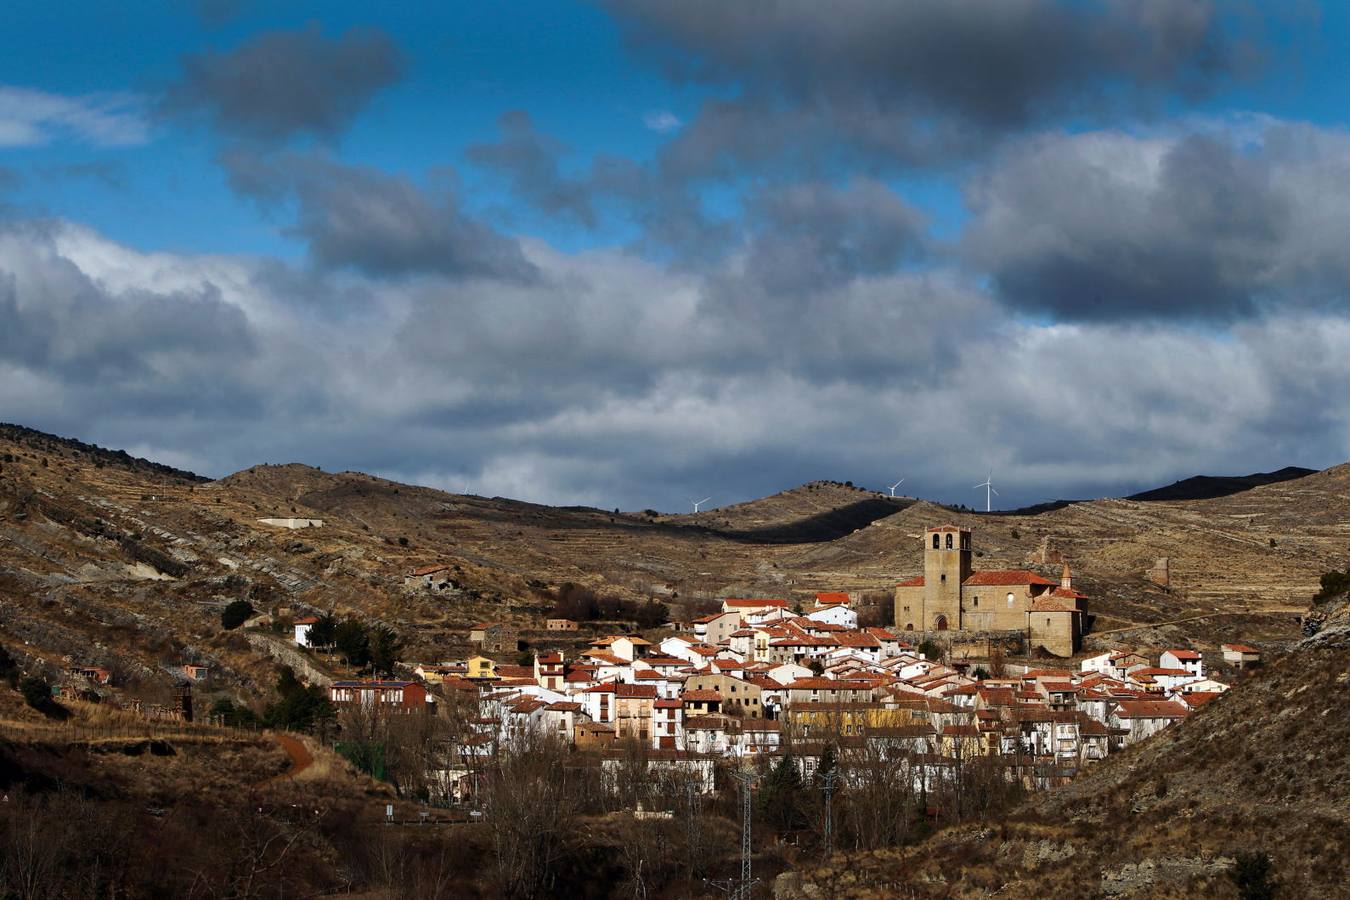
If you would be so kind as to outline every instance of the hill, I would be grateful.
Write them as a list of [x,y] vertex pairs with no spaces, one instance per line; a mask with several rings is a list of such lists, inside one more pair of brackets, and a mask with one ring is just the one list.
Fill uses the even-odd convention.
[[884,897],[902,886],[907,897],[951,897],[1238,897],[1230,873],[1240,853],[1268,854],[1283,897],[1336,896],[1350,880],[1350,868],[1341,849],[1350,838],[1346,785],[1350,783],[1350,757],[1342,751],[1350,737],[1350,647],[1340,640],[1314,640],[1250,678],[1162,734],[1111,757],[1075,782],[1031,798],[996,825],[951,828],[914,847],[855,856],[840,854],[827,863],[781,877],[775,897],[785,900],[816,896],[811,887],[837,897]]
[[906,508],[917,502],[911,498],[890,496],[856,487],[849,483],[815,481],[762,498],[688,515],[654,517],[659,521],[697,527],[718,535],[751,542],[774,543],[810,543],[834,541]]
[[1314,474],[1316,470],[1292,466],[1267,473],[1256,473],[1244,476],[1197,476],[1177,481],[1170,485],[1130,495],[1127,499],[1137,501],[1169,501],[1213,499],[1239,493],[1259,486],[1293,480]]
[[[409,658],[444,658],[464,650],[467,627],[484,619],[504,619],[525,628],[524,639],[547,646],[569,646],[541,629],[551,588],[571,581],[623,599],[703,602],[730,595],[806,598],[824,589],[887,594],[896,581],[921,571],[919,537],[926,526],[950,520],[974,529],[978,568],[1032,567],[1054,576],[1067,560],[1094,616],[1088,647],[1243,639],[1275,650],[1297,639],[1295,617],[1325,571],[1350,566],[1350,465],[1213,499],[1161,503],[1120,500],[1082,502],[1034,515],[986,516],[827,482],[812,483],[759,500],[689,516],[631,513],[452,494],[353,472],[330,473],[304,465],[258,466],[215,481],[22,429],[0,430],[0,643],[51,671],[74,662],[109,667],[132,692],[164,693],[185,661],[211,665],[218,692],[242,696],[270,687],[276,640],[265,633],[222,632],[218,616],[227,602],[243,598],[280,617],[331,610],[391,626],[407,641]],[[444,595],[402,591],[402,572],[429,562],[452,566],[455,587]],[[262,519],[321,519],[320,527],[290,531]],[[1160,557],[1168,558],[1169,584],[1157,584],[1146,575]]]

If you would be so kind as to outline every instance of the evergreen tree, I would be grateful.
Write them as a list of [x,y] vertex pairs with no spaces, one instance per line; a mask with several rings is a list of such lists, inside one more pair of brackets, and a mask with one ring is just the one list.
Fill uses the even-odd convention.
[[363,668],[370,662],[370,646],[369,635],[365,626],[357,619],[345,619],[335,629],[334,642],[339,652],[352,667]]
[[401,640],[391,628],[381,625],[370,631],[368,640],[370,661],[375,674],[392,674],[395,666],[400,660],[403,647]]
[[331,611],[318,617],[318,621],[311,626],[308,635],[308,641],[311,646],[322,647],[329,647],[334,644],[338,621]]
[[802,803],[803,782],[793,757],[790,753],[784,755],[765,777],[761,783],[758,801],[761,816],[765,822],[780,831],[794,830],[803,826]]

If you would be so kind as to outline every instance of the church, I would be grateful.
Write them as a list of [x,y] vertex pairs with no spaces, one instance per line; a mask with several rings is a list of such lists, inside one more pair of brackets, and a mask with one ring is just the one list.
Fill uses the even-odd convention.
[[896,627],[911,631],[1025,632],[1030,652],[1041,648],[1055,656],[1072,657],[1081,641],[1084,595],[1073,589],[1067,563],[1059,583],[1026,569],[973,571],[970,530],[951,525],[926,528],[923,538],[924,574],[903,582],[896,586],[894,605]]

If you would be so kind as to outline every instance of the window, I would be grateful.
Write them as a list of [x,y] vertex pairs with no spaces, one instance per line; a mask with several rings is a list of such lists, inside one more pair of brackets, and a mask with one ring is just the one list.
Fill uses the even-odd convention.
[[953,548],[953,538],[951,532],[946,535],[945,547],[949,550]]
[[973,606],[978,608],[979,600],[978,596],[977,596],[973,598]]
[[940,582],[945,582],[947,577],[945,573],[942,573],[940,577]]
[[1014,593],[1010,591],[1007,595],[1007,605],[1011,608],[1014,604]]
[[940,538],[938,534],[934,534],[932,541],[934,550],[940,549]]

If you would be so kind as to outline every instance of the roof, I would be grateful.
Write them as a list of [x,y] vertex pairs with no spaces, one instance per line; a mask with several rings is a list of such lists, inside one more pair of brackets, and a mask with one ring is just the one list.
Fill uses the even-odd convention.
[[1167,653],[1179,660],[1202,660],[1202,655],[1196,651],[1188,650],[1170,649],[1162,652]]
[[1221,649],[1246,654],[1260,654],[1259,650],[1250,646],[1241,644],[1223,644]]
[[681,699],[685,702],[719,702],[722,698],[720,692],[713,690],[689,690],[681,693]]
[[896,587],[922,587],[925,583],[924,576],[921,575],[898,583]]
[[339,681],[331,683],[333,688],[382,689],[401,689],[418,683],[411,681]]
[[315,624],[319,622],[319,618],[314,616],[308,616],[300,618],[294,620],[293,624],[298,625]]
[[790,689],[858,690],[868,690],[872,688],[871,682],[848,680],[838,680],[822,678],[802,678],[792,682],[786,686]]
[[422,576],[436,573],[437,572],[447,570],[449,567],[443,564],[433,564],[412,569],[410,573],[413,576]]
[[850,598],[848,592],[818,592],[815,596],[817,604],[842,604],[846,605],[850,603]]
[[1184,718],[1190,713],[1185,707],[1178,703],[1168,701],[1146,700],[1120,700],[1115,715],[1121,718]]
[[725,599],[723,602],[724,606],[734,608],[762,608],[766,607],[779,608],[787,608],[789,601],[778,599],[760,598],[762,599]]
[[625,684],[621,683],[617,685],[615,693],[618,698],[647,699],[656,699],[658,695],[654,685]]
[[663,709],[679,709],[683,707],[681,701],[673,699],[666,699],[657,699],[654,704],[654,708]]
[[545,708],[550,711],[571,712],[577,712],[581,710],[581,704],[573,701],[557,701],[547,705]]
[[964,585],[978,586],[1031,585],[1057,586],[1058,583],[1029,570],[1021,569],[992,570],[976,572],[964,581]]
[[1195,691],[1182,694],[1183,702],[1192,707],[1198,707],[1207,704],[1220,696],[1222,692],[1217,691],[1207,692]]
[[1077,608],[1074,606],[1067,605],[1055,597],[1043,596],[1033,600],[1029,608],[1030,612],[1078,612]]
[[938,532],[956,532],[967,531],[970,529],[966,529],[950,524],[934,526],[932,526],[926,529],[927,533]]

